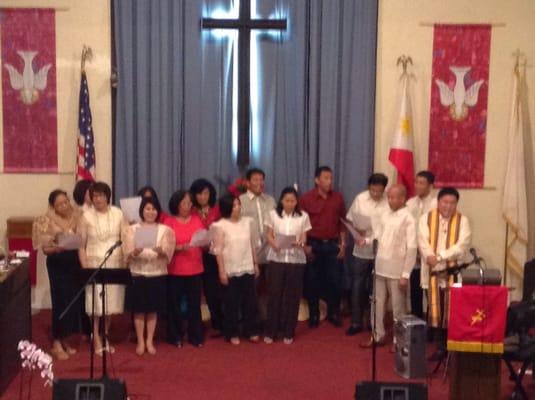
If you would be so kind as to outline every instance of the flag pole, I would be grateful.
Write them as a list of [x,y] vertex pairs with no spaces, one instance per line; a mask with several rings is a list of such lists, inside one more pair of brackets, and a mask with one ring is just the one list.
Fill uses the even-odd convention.
[[81,72],[84,73],[85,73],[85,62],[87,61],[91,61],[93,57],[92,48],[84,44],[83,47],[81,57]]
[[503,284],[505,287],[507,283],[508,267],[508,241],[509,229],[509,225],[506,221],[505,243],[505,247],[504,264],[504,271]]

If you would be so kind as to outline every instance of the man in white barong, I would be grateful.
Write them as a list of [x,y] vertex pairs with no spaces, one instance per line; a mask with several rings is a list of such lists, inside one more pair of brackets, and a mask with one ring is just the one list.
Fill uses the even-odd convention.
[[[385,345],[385,333],[384,320],[386,301],[389,294],[391,298],[394,321],[406,314],[407,310],[406,293],[410,275],[416,260],[417,246],[416,221],[405,205],[406,199],[406,188],[402,185],[397,184],[390,187],[387,194],[389,209],[381,217],[373,228],[374,236],[378,243],[375,265],[375,310],[376,314],[374,336],[376,344],[380,346]],[[361,347],[372,347],[373,337],[361,344]],[[359,239],[358,244],[363,245],[371,239]],[[374,311],[372,306],[371,320],[372,328],[374,323]],[[394,345],[390,350],[394,352]]]

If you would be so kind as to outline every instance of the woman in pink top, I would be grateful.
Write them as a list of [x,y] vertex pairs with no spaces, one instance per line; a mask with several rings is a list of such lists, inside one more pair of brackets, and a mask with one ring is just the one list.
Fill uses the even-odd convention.
[[202,250],[198,247],[191,247],[189,244],[195,232],[204,229],[204,225],[199,217],[191,214],[192,204],[190,193],[179,189],[171,197],[169,201],[169,208],[171,215],[165,219],[164,223],[174,231],[176,240],[176,245],[173,257],[168,267],[168,320],[167,339],[170,343],[182,348],[183,336],[183,320],[181,312],[181,300],[185,295],[187,300],[187,331],[189,343],[197,347],[201,347],[204,341],[200,305],[201,298],[203,266],[202,259]]
[[[203,263],[204,267],[203,280],[203,287],[205,299],[210,313],[211,325],[214,330],[222,331],[223,325],[223,299],[222,288],[219,281],[218,265],[215,256],[209,253],[208,247],[203,250]],[[206,229],[209,229],[210,225],[220,219],[220,214],[219,207],[216,203],[216,191],[213,185],[207,179],[201,178],[196,180],[191,184],[190,189],[193,204],[192,213],[200,217]]]

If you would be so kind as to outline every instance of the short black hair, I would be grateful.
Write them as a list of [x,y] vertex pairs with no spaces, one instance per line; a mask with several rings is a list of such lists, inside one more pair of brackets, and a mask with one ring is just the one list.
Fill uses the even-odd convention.
[[86,191],[87,192],[88,191],[93,183],[93,181],[88,179],[84,179],[77,181],[74,187],[73,192],[73,198],[75,202],[78,206],[82,206],[84,204]]
[[53,207],[56,200],[58,196],[62,195],[67,196],[67,194],[64,190],[60,189],[56,189],[51,192],[50,193],[48,197],[48,204]]
[[214,206],[216,202],[216,190],[213,184],[208,180],[203,178],[199,178],[194,181],[191,185],[189,190],[192,198],[192,202],[195,207],[200,209],[201,207],[196,198],[197,194],[199,194],[206,189],[210,190],[209,191],[209,198],[208,203],[210,207]]
[[249,181],[253,175],[258,174],[262,175],[262,176],[265,180],[265,173],[262,169],[255,167],[247,170],[246,175],[246,180],[248,180]]
[[222,218],[230,218],[234,204],[235,199],[236,200],[240,201],[239,198],[229,193],[228,193],[219,198],[219,202],[218,200],[220,214]]
[[91,199],[93,199],[94,192],[95,193],[102,193],[106,196],[107,200],[108,205],[109,204],[111,199],[111,189],[109,185],[107,183],[98,181],[92,184],[89,189]]
[[373,185],[380,185],[384,187],[386,187],[388,183],[388,178],[385,174],[381,173],[373,173],[368,179],[368,186]]
[[453,187],[443,187],[439,192],[437,197],[439,201],[440,199],[440,198],[447,195],[451,195],[455,197],[456,197],[457,201],[459,200],[460,196],[460,195],[457,189]]
[[434,184],[435,180],[435,176],[431,171],[427,170],[421,170],[423,171],[419,171],[416,175],[417,177],[421,177],[425,179],[426,179],[429,184]]
[[159,221],[160,216],[162,209],[161,211],[161,206],[157,198],[151,197],[142,197],[142,200],[140,204],[139,211],[139,215],[142,221],[144,221],[143,212],[144,209],[147,204],[151,204],[157,211],[157,214],[156,221]]
[[142,197],[142,199],[149,197],[145,195],[146,191],[150,193],[150,198],[152,198],[153,199],[155,203],[157,203],[160,210],[161,212],[161,204],[159,200],[159,198],[156,191],[152,186],[148,185],[147,185],[140,188],[137,193],[138,196]]
[[332,170],[329,166],[323,165],[322,166],[318,166],[315,171],[314,176],[315,178],[319,178],[322,172],[328,172],[332,174]]
[[181,189],[174,192],[169,200],[168,205],[170,214],[175,216],[178,215],[178,209],[179,205],[186,196],[190,195],[191,194],[187,191]]
[[[282,201],[284,197],[288,194],[293,194],[297,201],[299,198],[298,193],[296,189],[291,186],[287,186],[289,187],[286,187],[282,190],[276,207],[276,211],[280,218],[281,217],[282,217],[283,208]],[[297,202],[293,214],[296,214],[300,216],[302,215],[301,210],[299,204],[299,202]]]

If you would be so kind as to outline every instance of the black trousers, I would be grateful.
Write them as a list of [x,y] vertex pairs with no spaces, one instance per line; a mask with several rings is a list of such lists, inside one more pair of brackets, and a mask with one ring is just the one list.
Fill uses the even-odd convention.
[[185,296],[187,307],[186,314],[188,342],[194,345],[202,344],[204,341],[204,335],[202,327],[202,321],[200,305],[202,285],[202,274],[190,276],[177,276],[169,275],[167,280],[168,302],[167,337],[168,343],[175,344],[183,341],[184,331],[184,322],[183,313],[181,308],[183,299]]
[[81,286],[78,277],[78,273],[80,266],[77,251],[73,251],[67,251],[47,256],[46,263],[50,286],[52,309],[52,337],[55,339],[62,339],[78,332],[83,332],[89,327],[88,318],[85,312],[83,297],[79,298],[61,320],[58,318],[72,300]]
[[297,322],[300,298],[302,294],[303,280],[305,264],[296,264],[271,262],[267,267],[267,293],[268,297],[267,310],[267,320],[265,330],[265,335],[273,338],[279,336],[286,338],[293,338]]
[[372,280],[372,272],[374,264],[374,260],[367,259],[351,256],[349,263],[349,268],[351,283],[351,324],[355,327],[362,327],[364,312],[370,310],[370,297],[373,285]]
[[339,249],[337,240],[320,240],[309,238],[308,243],[312,248],[315,259],[307,263],[305,271],[305,296],[309,306],[310,318],[319,318],[319,301],[322,297],[327,303],[329,316],[338,315],[340,309],[342,278],[343,280],[343,266],[341,260],[336,259]]
[[242,333],[244,337],[250,337],[258,334],[257,327],[257,306],[256,295],[255,278],[254,274],[247,274],[237,277],[231,277],[225,290],[224,313],[224,332],[227,339],[240,336],[240,315],[242,323]]
[[202,279],[203,279],[203,284],[204,294],[208,308],[210,312],[212,329],[222,330],[223,326],[223,301],[222,288],[219,279],[219,275],[217,261],[215,256],[207,252],[203,252],[203,259],[204,271]]
[[420,269],[414,268],[411,273],[410,278],[410,291],[411,309],[411,313],[419,318],[423,319],[423,290],[420,284]]

